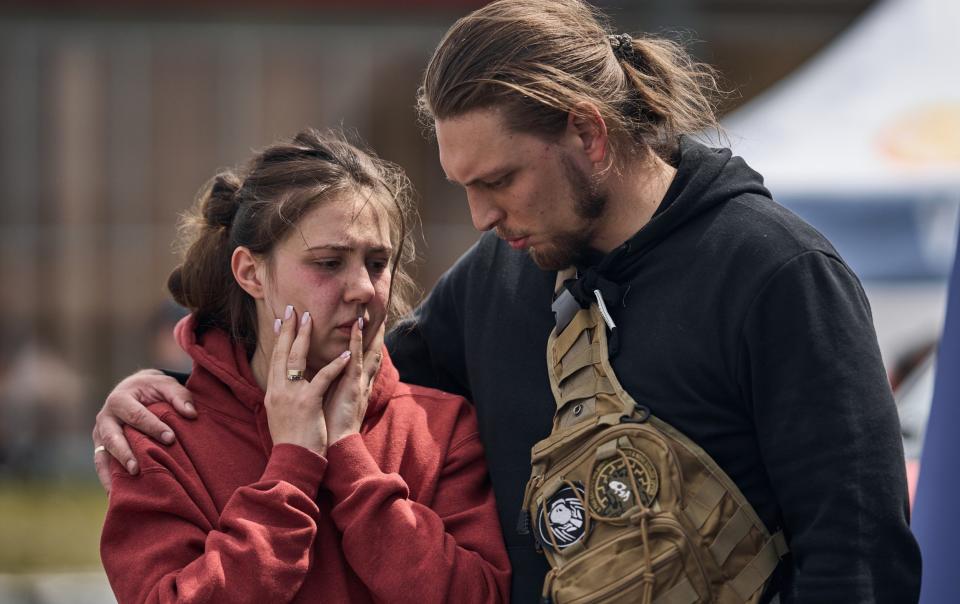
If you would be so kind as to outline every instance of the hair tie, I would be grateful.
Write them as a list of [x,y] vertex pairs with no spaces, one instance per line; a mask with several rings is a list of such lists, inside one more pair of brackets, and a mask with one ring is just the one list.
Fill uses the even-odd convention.
[[618,34],[608,36],[608,38],[614,54],[618,59],[631,61],[634,56],[633,40],[631,36],[627,34]]

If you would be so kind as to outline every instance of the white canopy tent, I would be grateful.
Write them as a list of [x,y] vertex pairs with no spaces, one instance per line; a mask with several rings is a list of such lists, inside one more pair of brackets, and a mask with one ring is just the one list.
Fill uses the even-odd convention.
[[945,297],[945,280],[953,259],[960,189],[960,0],[881,0],[827,48],[768,91],[726,117],[723,124],[732,149],[763,175],[775,198],[822,230],[866,283],[882,348],[888,366],[905,350],[939,335]]
[[829,195],[898,189],[960,189],[960,0],[881,0],[831,45],[779,84],[723,120],[734,150],[748,159],[779,194],[822,192]]

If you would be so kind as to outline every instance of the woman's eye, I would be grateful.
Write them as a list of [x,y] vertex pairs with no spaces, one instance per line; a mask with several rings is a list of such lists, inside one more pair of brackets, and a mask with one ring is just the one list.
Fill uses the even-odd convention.
[[389,262],[386,260],[373,260],[368,263],[369,269],[372,273],[376,273],[378,274],[383,272],[387,269]]
[[340,267],[341,261],[337,259],[332,259],[328,260],[323,260],[315,261],[314,264],[319,267],[325,270],[334,270]]

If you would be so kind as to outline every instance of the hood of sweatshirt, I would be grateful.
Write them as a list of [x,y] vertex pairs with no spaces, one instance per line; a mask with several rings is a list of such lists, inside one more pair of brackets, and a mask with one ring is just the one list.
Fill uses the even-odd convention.
[[579,279],[567,281],[567,287],[584,308],[590,304],[593,290],[600,290],[609,305],[622,301],[625,292],[621,286],[643,261],[645,254],[666,239],[676,230],[708,213],[712,212],[725,203],[742,195],[749,194],[770,198],[770,193],[763,185],[763,178],[739,157],[733,156],[729,149],[710,148],[688,137],[681,137],[674,164],[677,171],[653,218],[628,240],[607,254],[590,254],[577,266]]
[[639,256],[665,239],[671,232],[722,204],[743,194],[755,194],[770,198],[770,194],[763,184],[763,177],[748,166],[742,158],[733,155],[729,149],[708,147],[686,136],[681,138],[675,163],[676,174],[653,218],[632,237],[600,260],[600,264],[609,265],[614,264],[624,256]]
[[745,194],[759,195],[770,198],[770,194],[763,184],[763,177],[748,166],[741,157],[733,156],[729,149],[708,147],[688,137],[681,137],[675,165],[677,172],[652,220],[627,242],[634,252],[641,252],[665,238],[675,229],[728,201]]
[[[179,345],[193,359],[194,367],[187,386],[201,398],[203,402],[223,413],[241,419],[249,419],[250,412],[265,419],[263,411],[264,392],[257,383],[243,345],[232,342],[224,331],[217,329],[208,329],[198,334],[194,315],[187,315],[175,326],[174,335]],[[367,418],[380,414],[394,392],[399,381],[398,373],[384,347],[380,370],[371,388],[366,414]]]

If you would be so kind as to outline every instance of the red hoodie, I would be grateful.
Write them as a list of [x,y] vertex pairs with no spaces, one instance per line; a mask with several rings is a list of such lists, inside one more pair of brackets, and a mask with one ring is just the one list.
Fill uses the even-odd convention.
[[360,435],[348,436],[329,446],[326,458],[294,444],[272,445],[263,404],[264,394],[255,381],[243,348],[232,344],[224,333],[213,329],[197,338],[191,316],[176,326],[176,339],[195,361],[188,385],[198,412],[196,420],[184,420],[164,402],[149,407],[178,434],[174,445],[164,446],[129,428],[125,432],[141,464],[140,474],[131,477],[114,461],[109,505],[101,538],[101,557],[118,602],[216,602],[220,603],[329,602],[490,602],[507,600],[509,569],[473,409],[464,399],[431,389],[401,383],[387,353],[374,384]]

